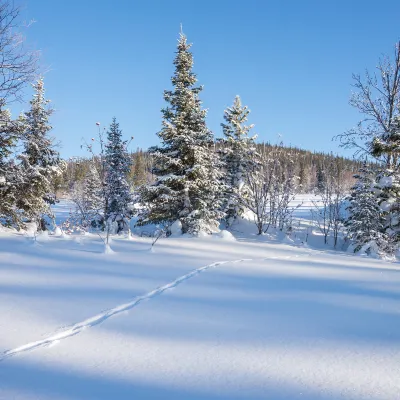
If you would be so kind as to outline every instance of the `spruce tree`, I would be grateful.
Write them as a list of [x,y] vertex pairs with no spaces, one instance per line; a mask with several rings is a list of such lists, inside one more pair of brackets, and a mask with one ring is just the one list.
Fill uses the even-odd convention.
[[173,90],[166,90],[163,97],[168,104],[162,111],[163,117],[162,128],[158,135],[161,141],[161,146],[150,149],[154,159],[154,173],[156,180],[154,185],[144,187],[141,191],[141,199],[148,210],[139,217],[139,225],[150,223],[161,223],[168,224],[178,220],[182,225],[182,232],[197,235],[201,232],[210,233],[218,228],[221,216],[219,195],[221,174],[219,168],[219,162],[214,149],[213,134],[207,127],[205,121],[207,111],[201,108],[202,103],[198,97],[203,88],[196,85],[197,80],[196,75],[192,72],[193,58],[186,36],[181,32],[174,62],[175,72],[172,78]]
[[122,141],[122,132],[119,128],[119,125],[114,117],[107,133],[107,142],[105,146],[105,172],[106,202],[105,219],[106,223],[118,222],[118,226],[117,233],[123,229],[127,218],[129,218],[131,213],[130,209],[130,205],[132,198],[129,185],[127,181],[127,177],[130,171],[131,164],[131,160],[127,151],[127,141]]
[[72,200],[75,205],[75,209],[70,215],[64,226],[71,232],[74,230],[87,232],[90,228],[102,228],[104,221],[103,210],[104,212],[104,197],[100,178],[93,161],[92,161],[89,166],[87,173],[82,181],[76,181],[72,193]]
[[18,195],[18,189],[21,182],[22,176],[18,167],[10,156],[15,151],[15,147],[20,134],[20,124],[16,121],[12,121],[10,112],[7,110],[0,110],[0,223],[2,222],[8,226],[12,225],[21,226],[20,213],[17,212],[16,206]]
[[240,97],[236,96],[232,107],[227,108],[224,113],[224,118],[226,122],[221,124],[223,130],[224,138],[220,141],[224,144],[221,153],[225,169],[224,182],[226,186],[225,195],[223,201],[223,210],[225,214],[225,220],[228,228],[244,211],[239,197],[245,192],[245,176],[252,168],[255,158],[255,136],[249,138],[249,133],[254,125],[245,125],[250,111],[247,106],[242,106]]
[[317,179],[316,186],[316,191],[319,193],[323,193],[326,187],[326,181],[327,179],[325,171],[324,160],[320,160],[317,162],[316,173],[316,181]]
[[400,243],[400,175],[398,162],[400,154],[400,117],[393,118],[390,128],[390,132],[384,135],[379,139],[376,138],[372,143],[372,151],[374,156],[378,157],[383,156],[387,161],[386,165],[380,172],[377,177],[377,183],[379,202],[385,218],[385,231],[388,235],[392,243]]
[[302,193],[307,193],[309,185],[310,177],[310,172],[306,163],[303,157],[300,157],[298,161],[299,165],[299,187]]
[[49,105],[50,101],[45,99],[45,92],[43,80],[42,78],[33,84],[34,94],[30,104],[31,106],[29,111],[24,113],[20,118],[20,122],[23,126],[23,133],[22,138],[24,145],[24,150],[19,157],[21,161],[21,171],[24,181],[20,188],[19,196],[17,206],[23,213],[24,217],[37,223],[40,229],[45,229],[44,215],[52,216],[49,205],[54,203],[55,199],[55,195],[52,190],[52,180],[54,176],[61,173],[63,168],[63,163],[60,159],[59,154],[53,147],[53,141],[48,132],[53,128],[49,123],[49,119],[53,112]]
[[351,194],[349,198],[350,204],[348,208],[349,216],[345,224],[347,228],[349,237],[352,241],[354,246],[354,252],[365,251],[367,254],[372,253],[379,253],[387,248],[387,238],[384,229],[385,220],[375,192],[375,178],[374,174],[368,167],[365,162],[358,174],[353,175],[358,180],[352,188]]
[[92,161],[87,172],[83,182],[84,186],[84,196],[87,209],[94,214],[101,214],[104,209],[104,199],[102,195],[102,184],[100,179],[99,174],[93,162]]
[[392,118],[392,119],[387,132],[379,136],[374,138],[370,145],[370,150],[372,155],[376,157],[384,156],[387,161],[386,166],[389,169],[396,169],[399,167],[400,151],[400,116],[396,116]]
[[379,203],[385,219],[384,227],[386,232],[394,243],[400,242],[400,174],[395,170],[385,168],[377,175],[377,189],[379,190],[377,194]]

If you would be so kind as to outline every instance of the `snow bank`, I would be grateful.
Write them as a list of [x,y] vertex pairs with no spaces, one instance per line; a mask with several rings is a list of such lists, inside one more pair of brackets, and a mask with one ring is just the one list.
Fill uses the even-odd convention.
[[220,232],[213,235],[216,238],[226,241],[236,241],[236,239],[231,232],[230,232],[226,230],[221,230]]

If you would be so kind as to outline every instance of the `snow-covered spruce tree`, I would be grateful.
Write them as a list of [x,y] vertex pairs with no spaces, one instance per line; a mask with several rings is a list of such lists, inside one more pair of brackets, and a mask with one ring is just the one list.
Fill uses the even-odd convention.
[[84,180],[84,186],[83,190],[86,208],[96,219],[101,216],[104,209],[104,198],[102,194],[102,183],[100,179],[99,174],[92,160],[87,173]]
[[384,229],[388,236],[390,244],[398,247],[400,240],[400,174],[398,161],[400,156],[400,116],[394,116],[390,128],[390,132],[380,138],[375,138],[372,143],[372,152],[375,157],[384,157],[386,164],[377,176],[377,185],[379,202],[385,218]]
[[224,138],[220,140],[223,147],[220,151],[225,170],[224,181],[226,188],[225,194],[223,200],[222,208],[225,214],[226,227],[231,226],[238,216],[242,215],[244,210],[240,197],[245,190],[244,186],[246,181],[245,176],[251,170],[254,163],[254,159],[253,155],[256,151],[254,140],[256,136],[250,137],[249,134],[254,125],[245,125],[250,111],[247,106],[242,106],[240,97],[236,96],[232,107],[228,107],[224,113],[225,123],[221,124],[223,130]]
[[119,125],[114,117],[107,133],[107,141],[105,147],[105,174],[106,200],[105,221],[108,226],[117,223],[116,233],[129,228],[128,220],[131,216],[130,206],[132,198],[129,185],[127,181],[127,177],[130,171],[131,164],[131,160],[127,151],[127,141],[122,140],[122,132],[119,128]]
[[24,146],[24,151],[19,156],[21,163],[21,172],[23,179],[23,183],[20,187],[18,195],[17,208],[23,211],[24,218],[37,223],[39,229],[46,229],[45,224],[44,215],[52,216],[49,205],[54,203],[55,199],[55,195],[52,191],[52,178],[56,175],[61,173],[64,165],[60,159],[59,154],[53,147],[53,140],[49,136],[49,132],[52,128],[49,122],[49,118],[54,111],[48,107],[50,101],[45,99],[45,92],[43,79],[40,79],[32,85],[34,90],[33,98],[30,102],[30,110],[21,115],[20,122],[23,127],[23,131],[22,138]]
[[201,232],[210,233],[218,228],[222,214],[220,207],[219,193],[221,186],[221,175],[218,158],[214,150],[213,135],[206,125],[206,110],[202,109],[199,97],[202,87],[195,85],[197,81],[196,75],[192,72],[193,58],[186,36],[181,33],[178,43],[177,54],[174,61],[175,72],[172,78],[173,90],[164,91],[164,98],[169,105],[162,110],[163,117],[162,128],[158,135],[162,142],[162,146],[151,149],[154,160],[154,173],[156,180],[155,184],[143,187],[141,191],[141,200],[147,209],[139,218],[139,226],[150,223],[163,224],[169,224],[178,221],[182,224],[182,232],[197,235]]
[[10,112],[7,110],[0,110],[0,223],[4,223],[8,226],[14,225],[20,228],[21,224],[20,213],[17,212],[16,206],[18,195],[18,190],[22,176],[18,167],[11,156],[15,149],[16,142],[20,136],[20,129],[21,125],[16,121],[12,121]]
[[349,216],[345,224],[347,230],[348,236],[351,240],[354,247],[354,252],[358,252],[361,250],[367,254],[380,253],[386,249],[388,240],[384,231],[384,226],[385,220],[374,190],[376,182],[375,174],[368,167],[365,162],[358,174],[353,176],[358,180],[352,189],[349,199],[350,204],[348,208]]
[[380,207],[384,217],[384,230],[387,235],[392,246],[398,247],[400,240],[400,175],[398,171],[389,168],[385,168],[377,174],[377,195]]
[[71,198],[75,205],[75,210],[73,210],[64,225],[64,228],[70,233],[74,231],[82,232],[86,232],[90,229],[96,229],[103,228],[104,222],[104,199],[101,180],[100,179],[93,160],[92,160],[84,179],[76,182],[73,188]]

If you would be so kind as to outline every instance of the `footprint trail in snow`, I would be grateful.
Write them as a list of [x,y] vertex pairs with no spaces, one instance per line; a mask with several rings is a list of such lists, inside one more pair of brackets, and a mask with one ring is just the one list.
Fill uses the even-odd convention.
[[[184,275],[165,285],[159,287],[143,295],[136,297],[130,302],[122,304],[73,325],[63,328],[59,331],[52,334],[46,338],[37,341],[31,342],[13,349],[8,350],[0,354],[0,362],[17,354],[33,350],[43,347],[52,347],[64,339],[74,336],[87,329],[100,324],[114,316],[127,311],[137,306],[142,302],[157,296],[170,289],[174,288],[183,282],[211,268],[228,263],[238,263],[246,261],[254,261],[254,259],[240,259],[228,261],[220,261],[204,266],[198,268]],[[284,257],[272,257],[262,258],[263,261],[278,259],[285,259],[292,258],[292,256]]]
[[[122,304],[68,327],[41,340],[35,341],[4,352],[0,356],[0,361],[23,352],[31,351],[38,348],[47,346],[49,347],[58,343],[59,341],[78,334],[84,330],[100,324],[110,318],[114,316],[127,311],[135,307],[144,301],[160,295],[164,292],[177,286],[183,282],[197,275],[206,270],[233,261],[219,261],[196,269],[188,273],[165,285],[159,287],[143,295],[136,297],[130,302]],[[245,261],[243,260],[235,260],[235,262]]]

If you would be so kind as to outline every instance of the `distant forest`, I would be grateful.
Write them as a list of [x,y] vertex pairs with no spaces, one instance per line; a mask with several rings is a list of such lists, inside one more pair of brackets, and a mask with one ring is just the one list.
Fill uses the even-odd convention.
[[[343,157],[327,153],[319,152],[314,152],[294,147],[289,147],[282,144],[257,143],[257,151],[261,154],[273,154],[274,158],[278,159],[284,180],[284,175],[288,168],[294,168],[298,181],[298,188],[301,193],[308,193],[317,190],[319,185],[324,178],[325,172],[329,165],[334,164],[338,166],[343,173],[346,185],[350,188],[355,181],[353,175],[356,174],[362,165],[362,161]],[[54,184],[58,197],[67,197],[74,185],[81,182],[85,179],[93,160],[98,166],[101,162],[98,157],[72,157],[65,161],[67,165],[62,175],[58,176],[54,182]],[[153,159],[151,155],[148,151],[138,148],[136,151],[130,152],[132,163],[130,172],[128,176],[128,181],[133,191],[144,184],[149,184],[153,183],[155,179],[153,173]],[[222,144],[216,143],[216,151],[221,150]]]

